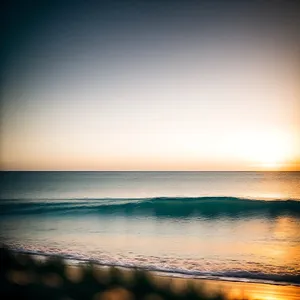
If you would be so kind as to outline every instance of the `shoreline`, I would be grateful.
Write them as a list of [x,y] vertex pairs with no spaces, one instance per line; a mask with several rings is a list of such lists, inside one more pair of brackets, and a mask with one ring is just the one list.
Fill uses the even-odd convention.
[[[230,283],[243,283],[262,284],[278,286],[289,286],[296,287],[300,289],[300,283],[292,282],[270,280],[266,280],[257,278],[252,278],[224,276],[199,274],[200,275],[193,274],[186,272],[175,271],[159,269],[158,268],[133,265],[117,264],[115,263],[103,262],[96,260],[86,258],[82,258],[65,254],[49,253],[19,249],[9,248],[11,251],[17,254],[21,254],[44,257],[46,258],[57,257],[64,260],[67,265],[82,265],[90,263],[97,266],[102,267],[114,267],[127,270],[139,270],[143,271],[150,272],[158,276],[182,279],[199,280],[210,281],[214,281]],[[74,263],[69,263],[73,261]]]
[[[23,255],[28,258],[32,259],[35,263],[42,262],[41,266],[50,259],[50,265],[57,257],[65,271],[61,271],[67,273],[72,277],[76,277],[79,273],[83,274],[84,270],[90,269],[96,277],[101,278],[100,281],[106,278],[117,271],[125,281],[129,282],[133,280],[137,273],[143,274],[144,278],[148,278],[148,282],[152,282],[152,286],[158,289],[166,289],[174,295],[187,293],[192,287],[193,293],[199,293],[205,296],[203,299],[214,299],[218,295],[222,295],[223,299],[241,299],[282,300],[300,300],[300,286],[291,285],[275,284],[268,282],[258,282],[226,280],[221,278],[180,277],[177,273],[158,272],[153,270],[149,270],[141,268],[119,266],[106,264],[102,264],[88,260],[76,260],[73,258],[65,258],[59,255],[49,254],[33,253],[29,251],[19,251],[8,248],[8,251],[18,260],[19,255]],[[15,275],[18,275],[18,271],[12,271]],[[48,275],[44,274],[41,278]]]

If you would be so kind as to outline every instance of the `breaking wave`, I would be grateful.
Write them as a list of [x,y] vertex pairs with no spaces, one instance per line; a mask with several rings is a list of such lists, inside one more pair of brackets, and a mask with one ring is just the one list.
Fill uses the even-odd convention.
[[281,215],[289,215],[300,216],[300,202],[298,199],[286,200],[273,200],[269,201],[254,199],[248,199],[232,197],[158,197],[154,198],[108,198],[94,199],[90,198],[78,199],[42,199],[36,200],[20,199],[16,200],[10,199],[2,199],[0,202],[0,215],[40,214],[123,214],[133,216],[146,216],[153,215],[159,217],[191,217],[199,215],[209,217],[224,215],[230,216],[245,215],[267,215],[274,217]]

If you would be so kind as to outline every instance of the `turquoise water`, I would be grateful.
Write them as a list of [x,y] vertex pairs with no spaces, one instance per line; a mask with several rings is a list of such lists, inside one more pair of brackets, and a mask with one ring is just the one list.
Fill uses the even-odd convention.
[[1,172],[0,229],[0,239],[15,249],[37,253],[53,253],[76,259],[95,260],[101,263],[125,266],[137,266],[154,270],[175,273],[180,276],[220,277],[230,280],[254,280],[300,284],[300,172]]

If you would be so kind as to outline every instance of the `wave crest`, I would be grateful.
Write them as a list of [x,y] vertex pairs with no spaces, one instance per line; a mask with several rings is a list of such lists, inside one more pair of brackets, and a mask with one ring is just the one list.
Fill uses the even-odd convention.
[[63,199],[57,200],[53,199],[35,200],[16,200],[8,199],[0,201],[0,215],[39,214],[123,214],[135,216],[153,215],[159,217],[175,217],[202,216],[211,217],[223,215],[232,216],[247,215],[252,214],[257,215],[261,214],[273,217],[286,214],[300,217],[300,201],[296,200],[273,200],[271,201],[248,199],[233,197],[158,197],[154,198],[122,198],[114,199],[110,198],[94,199]]

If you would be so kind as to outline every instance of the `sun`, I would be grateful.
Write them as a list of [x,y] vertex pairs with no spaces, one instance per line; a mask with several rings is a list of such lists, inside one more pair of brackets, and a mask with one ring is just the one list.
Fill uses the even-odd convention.
[[276,170],[280,169],[285,162],[289,155],[288,152],[288,147],[285,143],[280,143],[280,141],[274,140],[272,143],[270,139],[260,143],[260,147],[258,148],[256,152],[254,150],[253,156],[254,156],[257,163],[260,167],[260,168],[270,170]]
[[249,136],[247,138],[247,142],[244,143],[241,151],[245,159],[246,159],[256,168],[263,170],[278,170],[282,169],[291,156],[291,144],[288,140],[285,135],[279,134],[260,134],[256,133],[255,135]]
[[280,160],[279,158],[274,158],[270,157],[272,158],[264,158],[260,163],[261,168],[271,170],[276,170],[280,169],[284,162],[283,163],[283,159]]
[[285,163],[288,155],[284,148],[268,148],[266,147],[263,152],[261,149],[258,153],[253,153],[253,160],[258,167],[259,169],[268,170],[280,170]]

